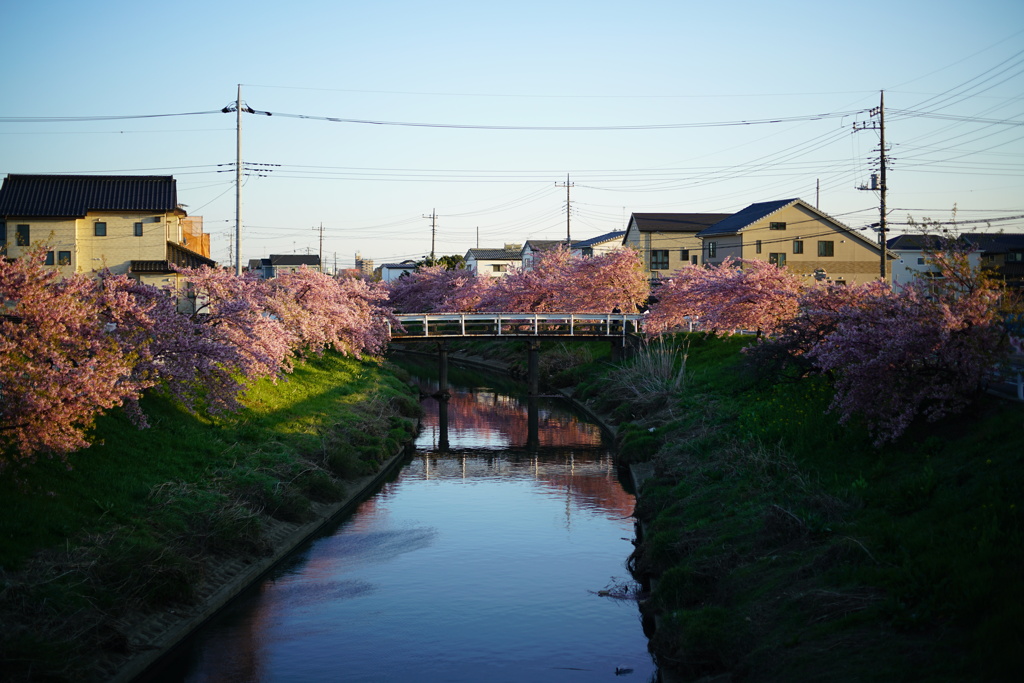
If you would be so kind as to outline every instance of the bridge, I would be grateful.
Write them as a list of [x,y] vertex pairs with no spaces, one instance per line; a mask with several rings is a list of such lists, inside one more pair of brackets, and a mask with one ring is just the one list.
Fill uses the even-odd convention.
[[518,340],[528,340],[528,380],[530,395],[539,394],[539,359],[540,341],[545,339],[611,341],[613,358],[618,357],[623,353],[628,339],[640,337],[643,330],[644,315],[615,313],[603,314],[579,313],[524,313],[494,312],[490,313],[422,313],[400,314],[396,316],[403,329],[399,330],[388,324],[393,342],[436,342],[438,347],[440,378],[439,396],[447,395],[448,340],[476,338]]
[[542,339],[563,339],[569,337],[596,339],[618,339],[642,333],[643,315],[630,314],[544,313],[518,313],[497,312],[493,313],[453,313],[449,314],[427,313],[400,314],[396,316],[405,331],[388,328],[392,339],[403,341],[438,341],[444,339],[478,337],[528,337]]

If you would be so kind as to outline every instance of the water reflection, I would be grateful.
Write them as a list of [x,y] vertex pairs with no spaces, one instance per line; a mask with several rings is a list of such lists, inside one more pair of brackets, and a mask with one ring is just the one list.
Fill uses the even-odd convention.
[[[631,550],[633,497],[620,487],[611,451],[602,443],[599,429],[544,398],[528,401],[484,387],[460,390],[453,386],[450,402],[425,399],[426,416],[415,454],[399,475],[336,529],[316,541],[197,635],[179,659],[154,680],[170,681],[624,681],[643,683],[656,676],[635,604],[598,595],[603,588],[631,581],[623,564]],[[631,668],[627,679],[615,674]]]

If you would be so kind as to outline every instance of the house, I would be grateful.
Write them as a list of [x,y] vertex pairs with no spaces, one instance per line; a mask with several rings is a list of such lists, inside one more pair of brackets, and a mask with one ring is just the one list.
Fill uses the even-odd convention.
[[979,249],[981,258],[980,267],[1005,282],[1008,287],[1019,289],[1024,288],[1024,233],[968,233],[961,236],[975,245]]
[[701,258],[702,241],[696,236],[699,232],[729,217],[727,213],[632,213],[622,241],[623,245],[637,250],[642,254],[644,266],[651,279],[669,276],[684,266],[704,264]]
[[67,277],[75,273],[94,274],[106,268],[116,274],[126,274],[145,283],[161,286],[177,282],[178,276],[173,267],[217,266],[210,258],[209,236],[202,234],[202,218],[188,216],[178,202],[175,178],[168,176],[31,175],[9,174],[0,187],[0,253],[14,259],[41,245],[46,248],[46,263]]
[[414,272],[416,268],[416,262],[412,260],[408,259],[398,263],[389,263],[383,264],[374,270],[374,274],[377,279],[384,282],[390,282],[397,279],[403,275],[409,273]]
[[304,255],[288,254],[286,255],[271,255],[265,258],[250,260],[249,270],[258,272],[262,278],[269,279],[286,272],[295,272],[304,266],[311,269],[321,272],[321,260],[319,255]]
[[[887,240],[888,249],[897,256],[891,263],[891,276],[893,288],[897,288],[922,277],[933,278],[939,276],[939,269],[929,258],[928,254],[942,248],[942,241],[938,236],[923,234],[904,234]],[[975,250],[967,256],[972,268],[980,268],[981,253]]]
[[625,231],[613,231],[590,239],[578,241],[574,241],[572,245],[572,251],[573,255],[582,256],[591,256],[598,255],[609,252],[621,247]]
[[522,247],[520,254],[523,270],[532,270],[537,256],[539,253],[559,248],[564,248],[568,244],[571,251],[575,247],[577,241],[568,242],[565,240],[528,240]]
[[[784,199],[752,204],[740,211],[700,231],[697,236],[702,242],[702,263],[720,264],[727,258],[769,261],[811,280],[841,284],[860,284],[880,277],[881,247],[876,241],[828,216],[800,199]],[[896,256],[886,250],[887,272],[892,272],[888,266]]]
[[507,244],[502,248],[470,248],[465,257],[465,266],[479,276],[501,277],[511,269],[520,267],[521,263],[520,250],[522,245],[516,244]]

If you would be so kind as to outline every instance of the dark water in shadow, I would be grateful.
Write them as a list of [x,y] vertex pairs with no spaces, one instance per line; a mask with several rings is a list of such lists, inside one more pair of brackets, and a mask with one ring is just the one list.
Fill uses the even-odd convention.
[[552,400],[526,400],[504,386],[500,391],[463,377],[468,386],[454,388],[447,412],[447,430],[442,430],[441,403],[425,398],[426,416],[414,456],[400,473],[332,532],[316,540],[199,632],[155,681],[457,681],[476,682],[651,681],[655,673],[635,602],[597,594],[604,589],[635,587],[623,563],[631,552],[633,496],[623,489],[599,429]]

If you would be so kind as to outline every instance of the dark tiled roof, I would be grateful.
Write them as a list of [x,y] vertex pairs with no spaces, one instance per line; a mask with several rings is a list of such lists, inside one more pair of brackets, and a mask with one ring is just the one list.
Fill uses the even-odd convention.
[[735,234],[743,228],[757,221],[762,219],[786,206],[798,201],[798,199],[785,199],[752,204],[740,211],[706,228],[700,232],[700,237],[719,235]]
[[[523,252],[528,248],[532,251],[544,251],[566,246],[566,240],[528,240],[523,247]],[[577,241],[572,241],[571,246],[577,246]]]
[[912,234],[903,234],[887,240],[887,248],[894,250],[911,250],[936,249],[942,246],[943,242],[941,238],[934,235]]
[[1005,253],[1011,251],[1016,251],[1024,249],[1024,233],[968,233],[961,236],[974,244],[985,254]]
[[271,254],[269,258],[270,265],[277,266],[298,266],[303,265],[319,267],[321,264],[319,255],[275,255]]
[[72,175],[26,175],[10,174],[4,179],[0,192],[0,216],[25,217],[83,217],[90,211],[142,211],[169,212],[177,209],[176,180],[170,176],[94,176]]
[[573,246],[575,248],[582,248],[589,247],[611,241],[621,241],[625,234],[625,231],[614,231],[585,240],[578,241],[574,241]]
[[641,232],[691,232],[695,233],[705,229],[727,218],[732,214],[725,213],[633,213],[632,218]]
[[471,248],[466,256],[471,255],[478,260],[505,260],[516,261],[520,260],[520,251],[501,248]]

